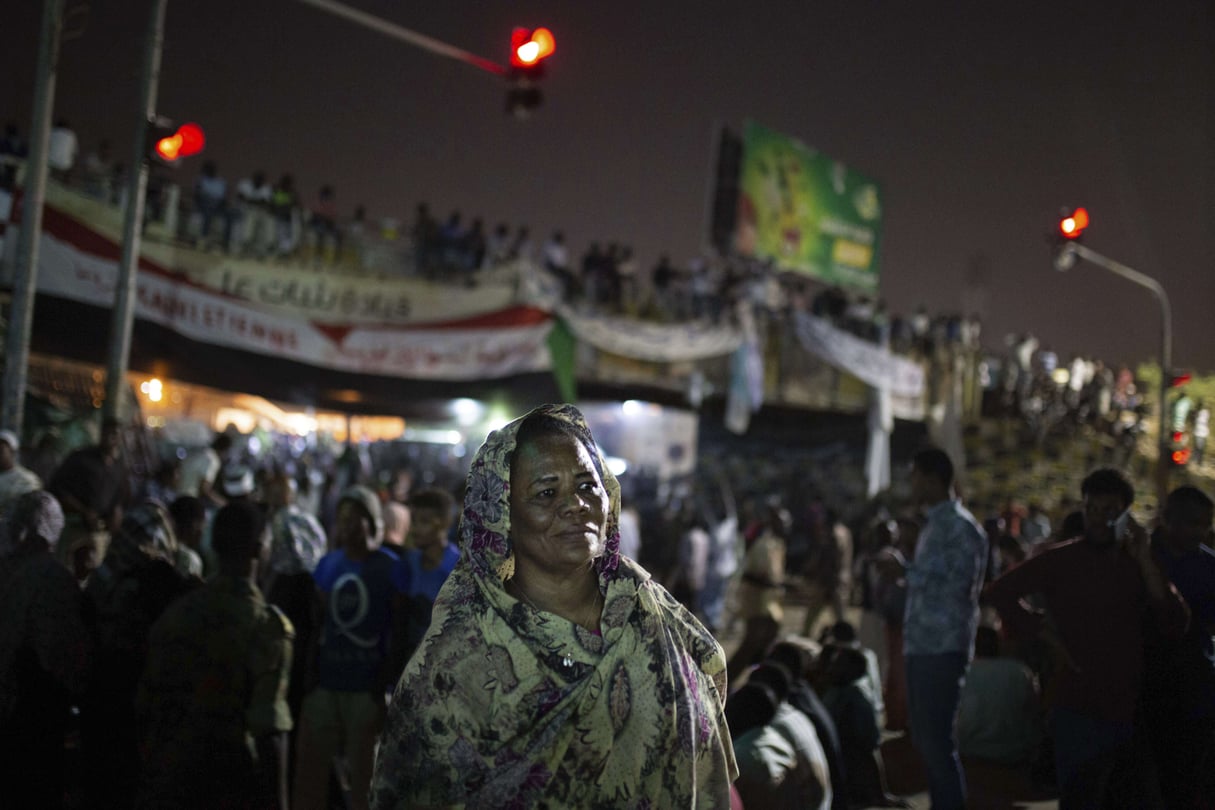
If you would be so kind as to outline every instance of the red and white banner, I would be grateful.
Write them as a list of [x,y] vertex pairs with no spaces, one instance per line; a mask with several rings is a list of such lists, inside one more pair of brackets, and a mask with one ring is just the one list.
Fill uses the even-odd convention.
[[[547,339],[552,323],[549,313],[530,307],[516,307],[440,324],[412,327],[388,324],[315,322],[276,307],[262,307],[154,266],[145,258],[137,275],[136,317],[165,327],[197,341],[348,372],[423,379],[460,380],[495,378],[551,368]],[[46,231],[41,240],[37,292],[94,305],[111,307],[117,275],[117,262],[91,253]]]

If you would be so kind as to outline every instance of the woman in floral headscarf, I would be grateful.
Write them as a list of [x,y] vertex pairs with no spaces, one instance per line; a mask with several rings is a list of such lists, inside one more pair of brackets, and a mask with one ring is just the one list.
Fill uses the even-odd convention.
[[619,484],[607,469],[580,413],[574,407],[549,405],[491,434],[472,463],[460,530],[462,558],[439,594],[431,627],[398,684],[389,713],[372,784],[372,806],[381,810],[409,807],[528,808],[729,808],[729,785],[737,772],[724,716],[725,664],[722,649],[700,623],[634,562],[619,554]]

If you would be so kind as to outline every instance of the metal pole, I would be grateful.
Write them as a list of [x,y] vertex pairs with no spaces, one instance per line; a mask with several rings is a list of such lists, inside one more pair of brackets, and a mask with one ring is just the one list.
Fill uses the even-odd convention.
[[1070,243],[1065,249],[1151,291],[1157,299],[1161,309],[1161,348],[1160,353],[1161,375],[1158,406],[1158,462],[1156,472],[1157,512],[1161,512],[1167,495],[1170,475],[1169,428],[1166,423],[1167,409],[1168,378],[1172,371],[1172,338],[1171,307],[1166,291],[1157,280],[1132,268],[1111,259],[1078,243]]
[[146,157],[146,136],[149,118],[154,117],[157,100],[164,23],[167,0],[151,0],[151,11],[145,45],[139,113],[136,120],[134,143],[131,155],[123,233],[122,253],[115,287],[106,375],[105,416],[122,420],[122,400],[130,350],[136,289],[135,283],[138,266],[148,172]]
[[299,0],[304,3],[399,40],[406,42],[439,55],[455,59],[496,75],[504,75],[508,72],[505,67],[485,58],[362,11],[331,0]]
[[30,131],[30,147],[26,166],[22,220],[19,234],[5,353],[5,364],[2,387],[2,427],[11,429],[20,437],[22,433],[29,352],[37,274],[37,266],[48,165],[48,149],[63,17],[64,0],[45,0],[34,92],[34,108]]

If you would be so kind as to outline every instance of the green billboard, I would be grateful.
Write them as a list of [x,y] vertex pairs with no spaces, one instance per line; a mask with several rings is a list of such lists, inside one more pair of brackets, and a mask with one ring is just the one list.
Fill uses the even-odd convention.
[[871,293],[878,291],[881,224],[881,197],[878,183],[823,155],[792,138],[747,121],[744,129],[734,249],[741,255],[773,262],[782,269],[804,273],[826,283]]

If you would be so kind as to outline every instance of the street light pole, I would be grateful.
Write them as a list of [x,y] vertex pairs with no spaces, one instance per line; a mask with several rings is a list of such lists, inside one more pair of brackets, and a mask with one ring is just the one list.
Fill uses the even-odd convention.
[[1168,493],[1169,473],[1169,431],[1166,425],[1167,413],[1167,378],[1172,372],[1172,338],[1171,307],[1166,291],[1157,280],[1130,267],[1109,258],[1075,241],[1062,245],[1054,261],[1057,269],[1066,270],[1073,266],[1077,258],[1085,259],[1151,291],[1159,303],[1161,314],[1161,339],[1160,358],[1161,376],[1158,407],[1158,461],[1156,475],[1157,512],[1161,511]]
[[498,63],[449,44],[333,0],[300,0],[300,2],[380,33],[439,55],[458,60],[482,70],[500,76],[507,74],[507,69]]
[[155,116],[158,90],[164,23],[167,0],[152,0],[142,71],[140,108],[136,123],[126,198],[121,257],[115,289],[106,372],[105,417],[123,419],[122,404],[132,336],[137,274],[149,168],[146,160],[148,120]]
[[13,430],[20,438],[23,426],[25,391],[27,386],[29,349],[32,327],[39,250],[48,165],[49,138],[63,19],[64,0],[45,0],[35,86],[34,106],[22,204],[23,211],[18,243],[5,351],[5,364],[2,387],[2,427]]

